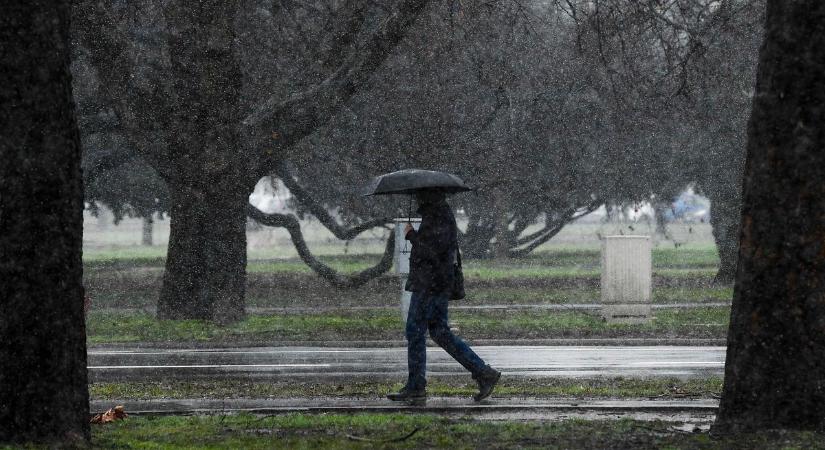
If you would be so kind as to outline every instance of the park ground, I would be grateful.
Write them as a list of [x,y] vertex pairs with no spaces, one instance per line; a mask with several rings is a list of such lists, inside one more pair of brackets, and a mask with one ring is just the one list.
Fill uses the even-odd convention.
[[[227,328],[200,321],[159,321],[154,318],[154,306],[162,272],[165,246],[164,227],[155,227],[155,246],[139,247],[140,228],[128,221],[122,226],[100,230],[88,223],[84,246],[85,282],[93,303],[87,318],[88,343],[92,349],[116,346],[187,348],[233,346],[331,345],[357,347],[365,342],[392,347],[403,346],[403,328],[398,307],[399,284],[389,275],[356,290],[336,291],[313,274],[293,253],[285,236],[269,229],[249,232],[248,318]],[[606,324],[599,315],[599,235],[653,231],[648,223],[588,224],[568,226],[556,239],[527,258],[502,261],[476,260],[465,261],[468,299],[454,303],[450,322],[467,341],[477,344],[503,342],[519,344],[590,341],[625,343],[635,340],[724,344],[733,288],[712,283],[718,261],[707,224],[681,224],[670,227],[673,240],[660,240],[654,249],[653,321],[643,325]],[[621,414],[608,418],[555,414],[543,417],[480,416],[471,412],[450,414],[411,410],[390,412],[352,410],[344,412],[211,412],[207,414],[133,415],[124,421],[92,428],[95,448],[559,448],[825,448],[823,436],[817,434],[768,432],[745,436],[714,436],[709,431],[710,421],[686,421],[665,415],[642,420]],[[97,404],[127,400],[188,399],[376,399],[401,383],[387,380],[331,380],[151,379],[139,380],[96,380],[90,384],[90,395]],[[502,397],[574,401],[599,399],[636,400],[716,400],[723,383],[718,374],[690,378],[596,377],[574,379],[517,377],[505,379],[494,395]],[[310,246],[329,264],[344,272],[357,271],[375,263],[382,248],[381,233],[344,245],[308,224]],[[429,395],[444,399],[468,398],[475,389],[468,379],[449,377],[431,380]]]

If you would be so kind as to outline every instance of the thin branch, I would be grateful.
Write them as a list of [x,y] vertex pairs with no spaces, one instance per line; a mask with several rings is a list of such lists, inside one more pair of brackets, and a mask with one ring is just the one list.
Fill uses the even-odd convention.
[[385,273],[392,267],[395,244],[395,234],[391,233],[388,239],[383,256],[379,263],[372,267],[351,275],[344,275],[339,273],[314,257],[310,251],[304,239],[298,219],[294,215],[282,214],[268,214],[263,212],[251,205],[247,205],[247,216],[262,224],[268,226],[285,228],[289,233],[292,241],[301,259],[315,272],[334,286],[338,288],[356,288]]

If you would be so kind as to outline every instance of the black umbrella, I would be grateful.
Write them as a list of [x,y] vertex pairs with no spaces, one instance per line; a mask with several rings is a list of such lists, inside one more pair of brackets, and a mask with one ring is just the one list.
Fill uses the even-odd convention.
[[362,192],[363,196],[397,194],[413,194],[417,191],[424,190],[438,190],[448,194],[473,190],[466,186],[462,179],[455,175],[444,172],[418,169],[406,169],[374,177],[365,187]]
[[444,172],[419,169],[405,169],[375,177],[362,189],[362,196],[398,194],[411,194],[407,217],[411,217],[412,209],[412,195],[421,190],[437,190],[449,194],[473,190],[466,186],[462,179],[455,175]]

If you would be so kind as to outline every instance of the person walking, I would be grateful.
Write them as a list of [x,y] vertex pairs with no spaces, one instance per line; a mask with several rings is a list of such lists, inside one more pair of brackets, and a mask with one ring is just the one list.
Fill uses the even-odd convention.
[[399,392],[388,394],[390,400],[418,404],[426,404],[426,339],[428,331],[434,341],[472,374],[472,378],[478,383],[479,391],[473,398],[478,402],[489,397],[502,374],[488,365],[462,340],[450,330],[448,322],[448,302],[453,292],[459,289],[463,291],[463,286],[455,286],[464,280],[456,279],[454,264],[460,264],[456,221],[443,191],[434,189],[416,191],[416,197],[422,219],[418,232],[408,223],[405,229],[405,237],[412,245],[409,276],[405,289],[412,293],[406,325],[406,337],[408,344],[408,366],[409,374],[406,384]]

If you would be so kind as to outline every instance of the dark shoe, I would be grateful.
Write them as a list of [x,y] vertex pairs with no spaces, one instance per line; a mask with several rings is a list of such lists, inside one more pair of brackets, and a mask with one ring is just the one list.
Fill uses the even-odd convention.
[[404,402],[416,406],[420,406],[426,404],[426,391],[408,391],[406,388],[402,388],[399,392],[395,393],[391,393],[387,395],[388,399],[393,401]]
[[499,381],[502,373],[491,368],[490,371],[478,377],[477,380],[479,387],[479,393],[473,397],[477,403],[490,396],[495,386]]

